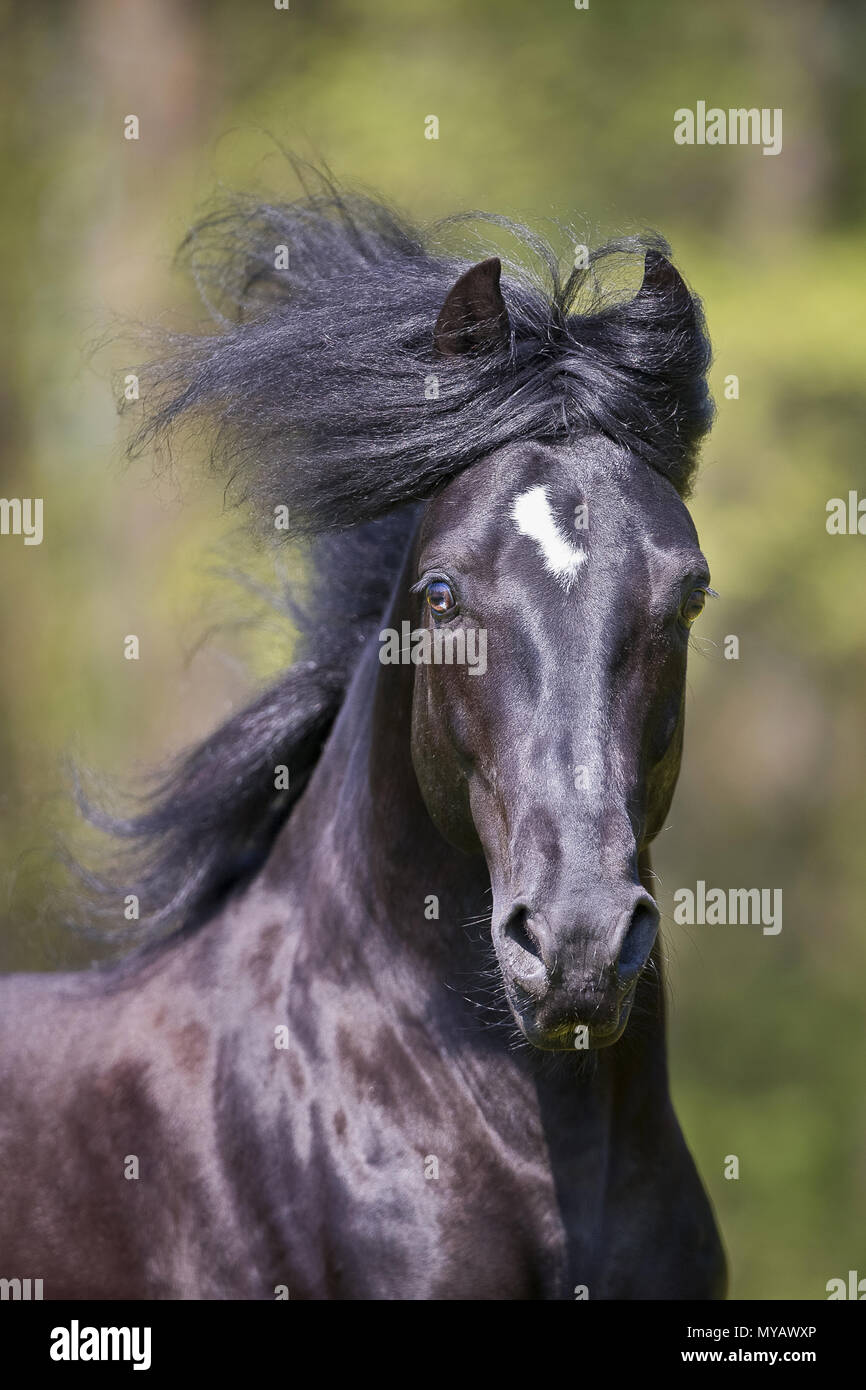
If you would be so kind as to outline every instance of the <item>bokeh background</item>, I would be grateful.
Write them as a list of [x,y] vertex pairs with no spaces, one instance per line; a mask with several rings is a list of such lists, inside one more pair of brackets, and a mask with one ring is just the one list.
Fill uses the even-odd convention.
[[[679,1113],[718,1212],[731,1260],[735,1297],[823,1299],[828,1278],[866,1271],[866,1203],[864,739],[864,536],[828,536],[826,500],[866,488],[865,316],[864,7],[838,0],[593,1],[581,12],[568,0],[295,0],[282,12],[268,0],[88,0],[0,4],[3,120],[0,135],[0,437],[3,495],[45,498],[45,540],[39,548],[0,538],[0,894],[2,967],[50,969],[91,959],[93,948],[62,930],[52,896],[60,883],[50,837],[71,828],[63,761],[69,756],[126,781],[205,731],[290,657],[291,639],[256,593],[233,586],[223,571],[237,564],[279,578],[276,560],[256,553],[218,485],[178,460],[172,472],[124,464],[116,375],[131,367],[117,343],[93,356],[90,348],[120,321],[191,323],[198,313],[190,289],[172,270],[173,252],[197,210],[221,186],[292,192],[280,144],[326,158],[339,176],[376,188],[421,220],[474,206],[531,220],[575,217],[591,239],[649,224],[663,231],[705,305],[715,349],[712,383],[719,407],[693,511],[721,598],[707,610],[693,643],[685,765],[678,795],[655,854],[670,962],[672,1080]],[[680,147],[673,142],[673,111],[697,104],[784,108],[784,150],[775,159],[752,147]],[[753,927],[675,926],[672,893],[701,879],[711,886],[783,888],[785,925],[777,937]],[[125,634],[140,635],[142,660],[123,660]],[[139,115],[140,141],[122,138],[127,114]],[[440,118],[439,141],[423,138],[428,114]],[[726,635],[739,636],[739,660],[724,659]],[[739,1157],[740,1179],[725,1180],[726,1155]],[[723,382],[739,377],[739,400],[725,399]]]

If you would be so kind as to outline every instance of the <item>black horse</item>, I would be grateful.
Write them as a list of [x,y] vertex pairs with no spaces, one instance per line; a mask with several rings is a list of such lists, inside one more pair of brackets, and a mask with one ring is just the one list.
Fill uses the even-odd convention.
[[[721,1298],[725,1264],[711,1209],[670,1104],[666,1064],[662,963],[648,849],[670,806],[681,755],[688,630],[708,594],[709,574],[684,502],[712,411],[705,380],[710,353],[699,306],[656,239],[609,243],[562,284],[547,247],[528,238],[546,277],[434,254],[390,211],[326,185],[286,207],[240,207],[203,223],[189,247],[221,324],[205,337],[176,337],[144,380],[151,407],[140,441],[191,418],[212,427],[218,451],[267,517],[286,516],[309,549],[304,651],[278,683],[178,764],[145,814],[116,828],[138,846],[139,876],[103,893],[116,921],[137,900],[151,933],[130,957],[82,974],[9,976],[2,984],[0,1275],[42,1279],[46,1298],[563,1299]],[[611,267],[638,265],[643,280],[629,300],[598,290],[603,260]]]

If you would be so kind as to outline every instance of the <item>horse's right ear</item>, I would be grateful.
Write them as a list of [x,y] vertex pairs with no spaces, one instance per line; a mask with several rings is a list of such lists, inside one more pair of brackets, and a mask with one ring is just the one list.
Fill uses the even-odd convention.
[[448,294],[437,319],[433,337],[435,351],[439,356],[446,357],[472,352],[480,349],[507,345],[510,340],[510,326],[506,306],[500,290],[501,263],[498,257],[492,257],[477,264],[460,276]]

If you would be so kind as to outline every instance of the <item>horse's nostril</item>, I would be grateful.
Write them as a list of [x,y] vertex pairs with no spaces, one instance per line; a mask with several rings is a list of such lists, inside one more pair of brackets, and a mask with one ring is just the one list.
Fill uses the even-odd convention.
[[654,942],[659,922],[659,911],[649,899],[639,903],[633,912],[621,949],[618,964],[618,975],[621,983],[626,984],[637,975],[646,963]]
[[527,924],[528,915],[526,907],[516,908],[505,924],[504,934],[507,939],[513,942],[523,950],[541,960],[541,954],[537,943],[529,931]]
[[547,974],[538,943],[529,930],[527,909],[519,906],[511,913],[502,930],[502,945],[505,958],[516,982],[531,993],[537,993],[547,984]]

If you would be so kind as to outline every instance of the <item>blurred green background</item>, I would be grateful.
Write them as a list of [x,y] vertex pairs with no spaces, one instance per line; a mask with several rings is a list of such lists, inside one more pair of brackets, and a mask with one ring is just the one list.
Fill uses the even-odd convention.
[[[120,320],[191,322],[196,312],[190,289],[172,272],[172,253],[201,203],[221,185],[291,192],[277,142],[327,159],[338,176],[376,188],[422,220],[473,206],[529,219],[576,218],[589,239],[650,224],[663,231],[705,305],[715,349],[712,383],[719,407],[693,509],[720,596],[694,636],[685,763],[679,793],[655,854],[670,962],[672,1080],[679,1115],[716,1205],[731,1260],[734,1297],[823,1299],[828,1278],[866,1271],[866,1108],[863,988],[866,974],[863,733],[866,662],[863,607],[866,537],[827,535],[826,500],[865,487],[866,354],[862,65],[866,11],[854,3],[594,0],[581,12],[568,0],[315,0],[195,3],[190,0],[83,0],[65,4],[2,3],[0,434],[3,495],[45,498],[45,541],[38,547],[0,538],[0,844],[3,968],[45,968],[87,961],[90,948],[63,935],[45,904],[56,878],[49,837],[71,821],[61,766],[66,755],[127,780],[207,729],[290,657],[290,641],[274,620],[248,630],[240,619],[261,607],[218,574],[226,562],[274,568],[251,547],[216,483],[124,464],[114,373],[130,368],[117,347],[92,359],[88,346]],[[673,111],[697,104],[783,108],[784,150],[775,159],[752,147],[680,147],[673,142]],[[784,930],[674,925],[673,892],[701,878],[710,886],[783,888]],[[125,634],[141,637],[141,661],[123,660]],[[140,141],[122,138],[127,114],[140,117]],[[725,635],[739,636],[739,660],[724,659]],[[428,114],[440,118],[439,141],[423,138]],[[729,1154],[739,1156],[740,1180],[724,1179]],[[739,399],[725,399],[723,382],[739,377]],[[216,620],[227,624],[213,641],[198,640]]]

